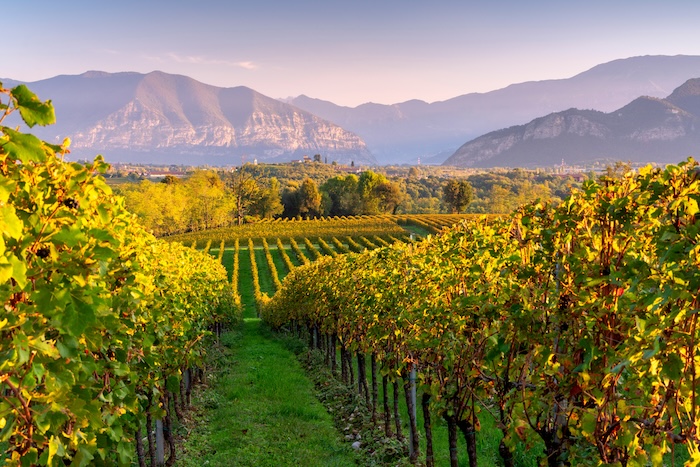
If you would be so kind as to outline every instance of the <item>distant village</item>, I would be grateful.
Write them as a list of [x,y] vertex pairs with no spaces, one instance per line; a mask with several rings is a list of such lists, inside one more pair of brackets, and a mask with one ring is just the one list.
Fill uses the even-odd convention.
[[[221,167],[186,165],[167,165],[114,163],[105,175],[108,178],[126,179],[131,181],[146,180],[160,180],[168,176],[180,178],[185,177],[197,170],[210,169],[233,171],[238,167],[233,165]],[[537,173],[546,173],[570,177],[580,181],[584,179],[591,173],[603,173],[610,164],[606,161],[590,163],[585,165],[567,165],[563,159],[560,165],[541,168],[519,168],[515,169]],[[487,172],[502,172],[515,170],[509,167],[485,168],[460,168],[443,166],[423,165],[416,165],[430,173],[438,172],[444,175],[463,175]],[[288,162],[276,163],[265,163],[265,165],[290,165],[327,163],[327,160],[322,162],[320,154],[312,157],[306,155],[299,159],[293,159]],[[338,173],[354,173],[358,174],[371,167],[365,166],[352,164],[348,165],[339,164],[334,161],[329,165],[333,165]],[[384,166],[372,167],[370,169],[390,175],[402,175],[411,165],[404,164],[400,166]],[[633,168],[647,164],[630,164]],[[253,158],[252,165],[258,165],[258,160]]]
[[[134,181],[147,179],[154,180],[162,179],[169,176],[180,178],[185,177],[195,171],[205,169],[213,169],[230,171],[234,171],[238,166],[234,166],[214,167],[206,165],[197,166],[193,165],[166,165],[122,163],[112,163],[110,168],[105,175],[106,178],[111,178],[128,179]],[[338,164],[334,160],[330,165],[334,166],[339,173],[360,173],[366,169],[366,166],[344,165]],[[295,159],[285,163],[265,163],[271,165],[290,165],[320,163],[320,156],[311,157],[306,155],[301,159]],[[253,165],[259,165],[256,158],[250,163]]]

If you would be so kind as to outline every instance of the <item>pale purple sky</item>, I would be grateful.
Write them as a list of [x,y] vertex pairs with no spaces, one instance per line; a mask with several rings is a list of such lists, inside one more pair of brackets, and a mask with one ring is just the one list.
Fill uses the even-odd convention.
[[366,102],[389,104],[415,99],[433,102],[468,93],[498,89],[517,82],[570,77],[603,62],[640,55],[700,55],[700,2],[693,0],[589,0],[585,2],[508,0],[461,1],[373,0],[332,1],[292,0],[119,0],[18,0],[3,5],[1,77],[33,82],[60,74],[79,74],[89,70],[149,72],[155,70],[186,75],[208,84],[225,87],[244,85],[276,99],[302,94],[353,107]]

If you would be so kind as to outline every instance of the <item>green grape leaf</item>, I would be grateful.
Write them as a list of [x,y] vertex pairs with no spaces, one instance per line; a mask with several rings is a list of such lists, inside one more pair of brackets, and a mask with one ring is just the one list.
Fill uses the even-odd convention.
[[7,203],[9,198],[10,194],[13,193],[16,187],[16,182],[9,178],[3,177],[0,180],[0,203]]
[[51,101],[41,102],[37,96],[24,85],[19,85],[11,90],[11,94],[16,100],[17,106],[24,121],[30,127],[37,125],[43,126],[55,123],[56,119],[54,109]]
[[16,281],[18,286],[23,289],[26,285],[27,281],[26,275],[27,269],[26,263],[17,258],[15,255],[10,255],[9,262],[12,266],[12,278]]
[[78,245],[82,242],[86,241],[86,236],[83,230],[78,225],[74,224],[66,228],[65,228],[58,232],[54,237],[54,241],[64,244],[69,247],[74,247]]
[[80,446],[78,450],[74,456],[73,461],[70,465],[78,467],[83,467],[91,464],[91,462],[95,457],[88,451],[86,447]]
[[13,266],[9,262],[6,257],[0,257],[0,284],[4,283],[10,280],[12,276],[14,270]]
[[180,381],[178,377],[173,375],[168,377],[166,383],[166,387],[170,392],[177,393],[179,390],[179,385]]
[[15,415],[10,414],[4,418],[5,425],[0,432],[0,442],[6,442],[12,434],[16,421]]
[[15,207],[8,205],[0,207],[0,227],[3,233],[9,236],[9,237],[17,239],[21,236],[23,226],[22,222],[16,214]]
[[55,436],[51,436],[49,443],[49,446],[47,463],[51,466],[52,461],[55,456],[62,457],[65,455],[65,450],[59,438]]
[[6,134],[8,138],[4,142],[0,144],[10,158],[19,160],[24,163],[33,162],[40,162],[47,159],[47,154],[40,139],[33,135],[29,134],[24,134],[6,127],[0,127],[0,131]]
[[78,356],[77,340],[72,336],[66,336],[61,340],[56,340],[56,346],[62,358],[74,358]]
[[668,360],[663,364],[662,370],[662,374],[665,374],[669,379],[674,380],[679,380],[683,373],[684,366],[683,362],[677,353],[673,353],[668,356]]

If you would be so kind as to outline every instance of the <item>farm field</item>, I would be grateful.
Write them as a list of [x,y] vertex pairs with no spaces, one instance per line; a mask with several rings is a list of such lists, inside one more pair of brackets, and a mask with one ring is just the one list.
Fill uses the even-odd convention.
[[180,242],[193,248],[202,250],[219,259],[227,270],[229,278],[240,293],[244,317],[257,317],[256,306],[263,296],[272,297],[287,274],[295,267],[312,262],[324,256],[333,256],[350,252],[361,252],[438,233],[463,219],[475,219],[483,216],[452,214],[433,214],[427,215],[366,216],[304,220],[287,220],[271,221],[167,237],[169,241]]
[[[700,363],[698,347],[700,336],[700,168],[694,158],[662,168],[651,165],[588,178],[565,199],[536,201],[489,212],[510,212],[506,215],[388,215],[267,221],[162,238],[165,233],[231,222],[228,206],[215,223],[208,208],[202,222],[160,230],[142,225],[98,175],[108,169],[100,155],[91,163],[65,163],[69,140],[59,147],[2,126],[4,166],[0,217],[5,227],[0,244],[0,282],[5,312],[0,319],[0,448],[6,465],[132,465],[158,467],[167,465],[458,466],[700,466]],[[0,121],[16,110],[28,127],[53,123],[55,116],[50,100],[43,103],[23,85],[0,90],[9,99]],[[152,225],[173,224],[178,216],[163,216]]]
[[[411,233],[415,237],[438,233],[444,228],[471,216],[457,215],[426,215],[422,216],[383,216],[380,223],[376,218],[367,218],[368,224],[364,227],[358,219],[353,219],[351,225],[355,226],[359,235],[347,235],[348,220],[296,221],[257,224],[237,232],[235,228],[223,230],[229,236],[223,241],[215,236],[223,231],[200,232],[196,240],[187,238],[192,246],[200,245],[212,256],[221,259],[230,279],[236,280],[241,299],[245,323],[240,330],[233,331],[231,339],[236,342],[230,347],[245,361],[244,354],[250,351],[249,345],[262,345],[262,341],[271,341],[266,344],[277,348],[274,352],[260,351],[260,367],[270,359],[279,358],[279,338],[267,331],[267,327],[257,316],[260,302],[273,296],[286,275],[295,268],[324,257],[386,246],[397,241],[410,241]],[[492,417],[484,416],[482,423],[482,435],[479,442],[479,458],[488,464],[499,462],[498,447],[501,436]],[[230,450],[229,456],[236,456],[236,450],[241,449],[240,440],[229,443],[222,441],[203,441],[200,436],[218,438],[216,425],[224,422],[217,421],[217,415],[206,415],[215,418],[207,426],[205,435],[195,429],[193,439],[197,443],[217,443],[217,457],[210,460],[218,466],[216,459],[226,459],[227,445]],[[442,419],[433,418],[435,466],[450,466],[447,425]],[[247,413],[245,397],[226,400],[226,392],[214,385],[211,394],[202,397],[217,397],[219,410],[229,413],[223,405],[239,406],[238,412]],[[402,394],[399,403],[403,436],[409,431],[406,403]],[[516,465],[523,466],[536,465],[535,458],[524,454],[516,455]],[[234,371],[223,369],[220,384],[231,386]],[[462,447],[460,455],[460,465],[467,465],[467,454]],[[315,457],[309,452],[299,453],[299,461],[309,462],[305,456]],[[274,236],[267,233],[271,226],[286,236]],[[207,459],[204,451],[197,453],[196,462],[202,462]],[[301,371],[294,365],[283,366],[294,374]],[[258,433],[260,439],[272,435],[276,428],[267,426],[272,434]],[[236,367],[245,372],[240,360],[234,356]],[[419,410],[417,421],[420,427],[425,422]],[[249,423],[265,426],[265,422],[248,419]],[[309,465],[344,465],[329,463],[315,464],[313,460]],[[370,375],[370,365],[368,357],[365,371]],[[185,459],[184,465],[194,465],[192,459]],[[353,362],[353,373],[358,373],[357,362]],[[384,395],[379,395],[378,402],[384,404]],[[383,432],[376,432],[377,439],[383,438]],[[387,226],[387,230],[376,229],[378,225]],[[244,448],[245,455],[250,456],[250,448]],[[390,393],[386,402],[394,404]],[[425,453],[426,446],[423,440],[421,450]],[[316,457],[321,458],[325,454],[318,452]],[[277,404],[272,399],[267,404]],[[271,453],[275,448],[267,446]],[[275,465],[296,465],[292,463]]]
[[194,245],[199,249],[208,250],[210,246],[215,248],[223,239],[226,247],[232,247],[236,239],[242,240],[264,238],[273,241],[278,238],[300,240],[304,238],[329,240],[333,238],[378,236],[385,239],[406,237],[414,228],[422,235],[438,233],[442,228],[452,225],[462,219],[481,217],[473,214],[428,214],[424,215],[400,215],[358,216],[301,220],[274,220],[188,233],[164,237],[166,240],[180,242],[186,245]]
[[[460,444],[465,442],[469,465],[499,463],[495,451],[507,467],[534,463],[556,467],[564,465],[700,465],[700,441],[696,432],[698,416],[697,356],[698,222],[700,191],[697,162],[691,160],[661,169],[649,166],[618,178],[606,177],[588,181],[561,204],[535,203],[522,206],[506,216],[465,222],[411,245],[401,243],[356,255],[319,258],[309,266],[293,270],[271,300],[261,302],[261,316],[274,329],[290,329],[322,355],[323,364],[334,374],[338,369],[337,349],[340,347],[341,380],[357,387],[357,394],[383,420],[397,419],[398,410],[378,401],[377,378],[381,374],[383,395],[391,382],[395,402],[403,388],[408,408],[411,461],[429,464],[445,452],[438,441],[445,426],[435,420],[437,413],[447,422],[451,466],[462,465]],[[488,423],[491,416],[503,437],[498,446],[480,453],[480,444],[498,437]],[[420,394],[420,410],[425,416],[424,432],[421,428],[416,391]],[[422,229],[439,228],[429,220],[420,220]]]

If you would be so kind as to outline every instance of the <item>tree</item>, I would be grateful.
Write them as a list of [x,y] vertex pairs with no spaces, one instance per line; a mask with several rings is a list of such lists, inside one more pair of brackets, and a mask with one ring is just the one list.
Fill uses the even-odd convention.
[[281,200],[280,189],[280,184],[276,177],[271,177],[268,182],[268,187],[262,189],[259,197],[254,207],[251,211],[263,218],[271,218],[280,215],[284,210]]
[[320,213],[321,201],[322,197],[315,182],[311,178],[306,178],[302,183],[297,193],[298,202],[299,204],[299,214],[307,218],[317,217]]
[[451,213],[462,213],[471,202],[473,197],[473,189],[470,183],[465,180],[461,180],[451,179],[443,187],[443,200]]
[[228,194],[225,189],[224,183],[220,178],[217,172],[212,170],[201,170],[196,172],[187,180],[186,184],[190,192],[190,226],[193,230],[208,229],[224,225],[228,222],[229,217],[234,208],[234,201]]
[[283,206],[283,211],[282,216],[286,218],[294,218],[299,216],[299,200],[298,195],[299,185],[295,182],[289,182],[282,192],[281,198],[281,202]]
[[488,193],[488,201],[486,204],[486,212],[494,214],[506,214],[512,212],[518,205],[518,200],[516,195],[506,186],[496,184],[491,187]]
[[386,176],[374,172],[370,170],[366,170],[360,175],[358,183],[358,189],[361,205],[361,213],[369,215],[377,214],[380,212],[378,198],[376,197],[375,188],[381,184],[387,182]]
[[378,207],[381,212],[395,214],[399,206],[405,198],[405,194],[396,182],[387,181],[377,185],[372,192],[378,201]]
[[315,154],[313,157],[313,161],[319,163],[321,162],[321,155],[319,154]]
[[360,206],[358,190],[358,177],[352,173],[344,177],[338,176],[328,179],[320,188],[324,198],[324,212],[330,216],[349,216],[358,214],[360,210]]
[[167,175],[160,182],[168,185],[176,184],[178,184],[182,181],[177,177],[172,175]]
[[127,209],[138,217],[141,224],[157,236],[168,235],[187,231],[189,219],[189,207],[193,198],[187,185],[180,183],[154,183],[146,179],[137,184],[126,184],[122,186],[119,192],[124,198]]
[[255,173],[251,164],[245,164],[231,172],[226,179],[226,188],[232,195],[235,201],[237,225],[242,225],[244,216],[249,213],[250,208],[257,203],[261,195],[261,191],[259,183],[260,179],[260,175]]

